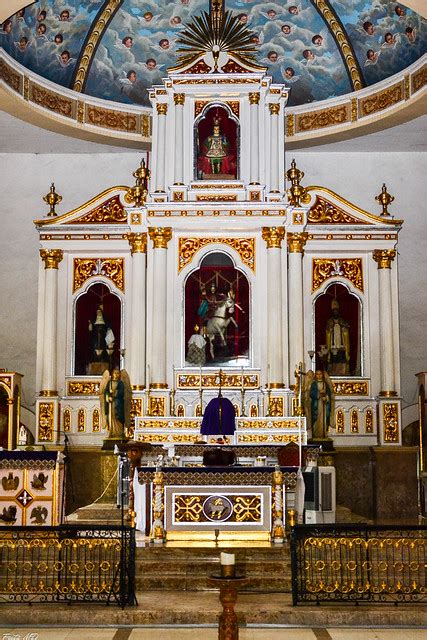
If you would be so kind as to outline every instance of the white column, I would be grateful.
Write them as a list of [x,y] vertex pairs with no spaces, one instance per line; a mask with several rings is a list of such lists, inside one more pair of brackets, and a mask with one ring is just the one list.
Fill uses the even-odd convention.
[[174,184],[179,185],[183,184],[183,158],[184,140],[183,119],[183,115],[185,98],[185,94],[181,93],[174,94],[175,112],[175,150],[174,173]]
[[288,263],[288,302],[290,311],[288,328],[289,334],[289,372],[293,372],[300,361],[304,364],[304,322],[303,299],[303,267],[302,263],[305,243],[307,239],[307,233],[288,233],[287,238],[289,250]]
[[271,388],[278,388],[283,387],[283,362],[282,317],[281,313],[282,309],[281,262],[281,243],[284,237],[284,227],[262,227],[262,236],[267,244],[267,348],[268,364],[270,367],[270,374],[269,379]]
[[166,125],[166,117],[168,105],[165,103],[161,103],[156,105],[158,117],[157,161],[156,174],[156,191],[161,192],[165,191],[165,147]]
[[394,362],[393,317],[392,308],[392,295],[391,266],[396,254],[396,250],[375,250],[373,253],[373,259],[378,263],[379,281],[379,296],[380,338],[381,378],[381,396],[396,396],[395,379],[396,381]]
[[49,396],[54,396],[58,394],[57,387],[57,310],[58,288],[58,267],[63,257],[63,251],[58,249],[48,250],[44,249],[40,251],[40,255],[45,265],[45,286],[43,336],[42,367],[42,374],[40,395]]
[[166,377],[166,323],[167,317],[166,313],[167,291],[167,244],[172,237],[172,231],[170,227],[154,227],[149,229],[149,235],[153,242],[154,251],[153,254],[153,272],[154,276],[153,285],[153,316],[151,342],[151,350],[152,356],[151,369],[150,386],[154,388],[167,388]]
[[131,318],[131,324],[129,346],[129,372],[130,378],[133,388],[139,390],[145,388],[146,352],[146,263],[147,233],[129,233],[128,240],[131,247],[132,263]]
[[280,104],[276,103],[269,104],[270,116],[270,192],[279,192],[279,138],[278,140],[279,132],[279,122]]
[[250,113],[250,180],[251,184],[259,184],[259,106],[260,94],[257,92],[249,93]]

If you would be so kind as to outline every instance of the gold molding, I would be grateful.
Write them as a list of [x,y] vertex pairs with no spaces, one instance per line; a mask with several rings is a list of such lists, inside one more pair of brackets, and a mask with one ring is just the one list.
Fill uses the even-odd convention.
[[39,396],[42,397],[57,397],[58,395],[58,391],[56,390],[42,390],[39,392]]
[[99,275],[106,277],[120,290],[124,292],[125,288],[124,277],[124,258],[74,258],[73,263],[73,294],[77,290],[82,287],[85,282],[92,276]]
[[372,257],[377,263],[379,269],[391,269],[391,264],[394,259],[396,255],[396,250],[374,250]]
[[304,232],[299,233],[287,233],[287,241],[290,253],[304,253],[304,249],[306,242],[308,238],[308,233]]
[[[180,389],[200,389],[200,374],[178,374],[177,379],[177,387]],[[225,373],[222,370],[221,377],[221,389],[232,388],[242,388],[242,377],[241,373]],[[219,372],[206,374],[202,372],[202,388],[219,388],[220,384],[220,377]],[[259,373],[243,373],[243,385],[244,389],[258,389],[260,384]]]
[[373,115],[379,111],[382,111],[400,102],[404,101],[405,97],[404,80],[403,80],[398,83],[388,88],[360,99],[358,101],[359,111],[360,117]]
[[344,396],[367,396],[369,393],[369,381],[367,380],[358,381],[346,380],[332,380],[333,388],[335,395]]
[[390,398],[393,397],[397,397],[397,392],[395,391],[388,391],[382,390],[384,391],[380,391],[379,396],[382,397]]
[[148,231],[150,237],[153,242],[154,249],[167,249],[168,242],[172,239],[172,227],[150,227]]
[[383,435],[385,443],[399,443],[399,430],[398,407],[398,403],[383,403]]
[[147,233],[133,232],[127,234],[127,238],[131,248],[131,255],[138,253],[146,253],[147,249]]
[[310,208],[308,212],[308,223],[313,224],[330,224],[345,225],[349,224],[354,225],[359,225],[370,224],[357,218],[317,194],[314,204]]
[[85,47],[80,56],[76,70],[74,83],[72,87],[74,91],[82,92],[88,71],[98,44],[102,37],[112,16],[122,3],[122,0],[108,0],[107,5],[103,10],[101,15],[95,24],[92,24],[88,35],[86,41]]
[[213,202],[229,202],[237,200],[237,195],[233,194],[217,194],[213,195],[210,194],[206,195],[196,195],[196,201]]
[[178,273],[192,261],[195,253],[205,246],[212,243],[225,244],[233,248],[239,255],[243,263],[255,273],[255,238],[224,238],[212,237],[198,238],[180,237],[178,243]]
[[296,129],[297,133],[302,132],[306,132],[344,124],[350,121],[350,107],[348,103],[344,103],[335,107],[330,107],[316,111],[312,111],[300,114],[296,114]]
[[69,381],[67,387],[67,395],[74,396],[85,396],[87,395],[92,396],[98,395],[100,387],[100,382],[96,381]]
[[[377,216],[366,211],[348,201],[341,196],[326,187],[313,185],[306,187],[306,191],[322,191],[335,198],[345,206],[367,217],[371,220],[384,225],[400,226],[403,222],[403,220],[391,219]],[[315,196],[318,198],[333,207],[340,211],[337,206],[327,201],[321,196]],[[357,224],[357,217],[350,224]],[[362,220],[361,224],[369,224]],[[347,212],[343,211],[344,214],[350,216]],[[313,222],[317,221],[315,218]]]
[[38,409],[38,440],[44,442],[53,442],[54,436],[54,402],[40,402]]
[[323,259],[313,258],[312,263],[312,292],[314,292],[328,279],[339,276],[347,279],[358,289],[362,292],[364,291],[363,270],[363,263],[362,258],[343,258],[335,257]]
[[59,265],[63,258],[63,251],[60,249],[54,249],[50,250],[44,249],[40,249],[40,256],[43,261],[45,265],[45,269],[58,269]]
[[106,190],[97,195],[82,205],[66,213],[59,216],[36,220],[33,222],[37,225],[43,226],[54,225],[56,226],[65,222],[69,224],[96,224],[105,223],[112,224],[122,222],[126,222],[127,218],[123,206],[120,201],[119,193],[104,201],[89,212],[83,214],[81,218],[69,220],[76,214],[84,210],[98,201],[103,197],[118,190],[128,192],[129,187],[121,186],[117,186]]
[[262,227],[262,237],[267,245],[267,249],[276,248],[281,248],[281,244],[283,239],[285,235],[285,231],[284,227],[277,227]]
[[166,389],[168,388],[168,384],[163,382],[159,383],[150,383],[149,388],[153,390]]
[[174,96],[174,104],[178,106],[179,105],[183,106],[185,102],[185,94],[183,93],[175,93]]

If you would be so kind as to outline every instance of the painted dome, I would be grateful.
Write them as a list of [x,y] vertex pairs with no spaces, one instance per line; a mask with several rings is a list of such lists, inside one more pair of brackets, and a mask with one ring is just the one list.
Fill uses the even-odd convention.
[[[89,0],[84,3],[74,0],[42,0],[4,21],[0,34],[0,44],[6,52],[28,69],[57,84],[99,98],[130,104],[149,105],[148,88],[161,82],[168,68],[176,64],[177,41],[185,24],[209,8],[208,0]],[[256,0],[227,0],[226,7],[251,29],[258,49],[257,61],[267,67],[275,82],[284,83],[291,88],[289,105],[298,105],[333,98],[377,83],[403,70],[420,58],[427,50],[427,21],[407,7],[388,0],[300,0],[293,2],[260,2]]]

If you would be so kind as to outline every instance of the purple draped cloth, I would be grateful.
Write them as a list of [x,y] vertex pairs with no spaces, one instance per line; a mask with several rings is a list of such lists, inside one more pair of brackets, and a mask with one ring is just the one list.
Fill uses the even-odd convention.
[[235,410],[233,404],[229,399],[222,397],[218,397],[212,399],[208,404],[204,412],[201,428],[201,433],[204,435],[233,435],[235,431]]

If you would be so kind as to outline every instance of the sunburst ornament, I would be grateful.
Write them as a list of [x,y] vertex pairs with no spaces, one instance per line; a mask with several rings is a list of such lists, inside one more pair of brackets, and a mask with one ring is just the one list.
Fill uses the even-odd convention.
[[220,12],[213,11],[209,13],[205,12],[200,16],[196,16],[185,28],[176,42],[181,46],[177,49],[179,65],[190,63],[198,57],[208,53],[212,54],[214,62],[214,71],[218,71],[218,60],[221,53],[232,53],[253,66],[256,62],[255,55],[257,49],[255,45],[256,35],[240,22],[237,16],[233,15],[230,11]]

